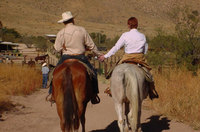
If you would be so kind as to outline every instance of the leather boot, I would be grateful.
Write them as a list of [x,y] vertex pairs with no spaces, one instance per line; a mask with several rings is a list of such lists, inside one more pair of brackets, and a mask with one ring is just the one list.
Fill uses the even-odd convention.
[[159,98],[159,96],[156,90],[155,91],[155,87],[154,82],[149,82],[149,98],[152,100],[156,98]]

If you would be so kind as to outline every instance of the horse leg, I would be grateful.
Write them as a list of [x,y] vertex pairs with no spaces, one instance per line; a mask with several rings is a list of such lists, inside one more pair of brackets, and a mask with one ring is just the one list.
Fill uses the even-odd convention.
[[82,128],[82,132],[85,132],[85,115],[86,107],[85,107],[81,116],[81,122]]
[[129,106],[129,102],[125,102],[125,131],[129,131],[130,127],[130,124],[128,118],[128,114],[130,110]]
[[128,118],[131,128],[133,132],[138,132],[139,127],[140,129],[140,124],[141,110],[141,103],[137,101],[141,101],[140,100],[136,101],[137,100],[132,100],[131,104],[130,102],[131,107],[130,108],[130,112],[128,114]]
[[123,115],[123,104],[121,103],[115,103],[115,108],[118,118],[118,124],[120,131],[120,132],[124,132],[123,125],[124,125],[123,122],[124,124]]
[[65,132],[65,124],[63,114],[63,109],[61,105],[58,104],[60,103],[56,103],[57,107],[57,112],[60,118],[60,125],[62,132]]

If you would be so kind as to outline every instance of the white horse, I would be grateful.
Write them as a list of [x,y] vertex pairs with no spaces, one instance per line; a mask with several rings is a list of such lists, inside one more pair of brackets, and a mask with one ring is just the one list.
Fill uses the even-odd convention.
[[[115,108],[118,116],[118,124],[120,131],[121,132],[125,132],[131,130],[132,132],[136,132],[141,129],[140,122],[142,101],[147,97],[148,93],[148,84],[145,79],[145,76],[141,68],[136,65],[132,64],[125,63],[117,66],[115,68],[112,74],[111,79],[111,87],[110,87],[113,99],[115,104]],[[122,106],[124,105],[125,107]]]

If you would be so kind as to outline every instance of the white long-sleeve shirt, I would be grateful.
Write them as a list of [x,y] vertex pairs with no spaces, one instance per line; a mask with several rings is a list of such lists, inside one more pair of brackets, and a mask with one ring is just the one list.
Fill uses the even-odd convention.
[[148,44],[146,43],[146,39],[145,35],[141,33],[136,29],[132,29],[128,32],[123,33],[115,45],[108,53],[103,56],[106,58],[108,58],[116,53],[120,48],[124,46],[125,48],[125,53],[129,54],[134,53],[142,53],[146,54],[148,49]]

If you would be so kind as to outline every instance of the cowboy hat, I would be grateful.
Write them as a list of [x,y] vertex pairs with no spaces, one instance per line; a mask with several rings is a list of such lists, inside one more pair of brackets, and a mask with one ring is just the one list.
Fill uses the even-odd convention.
[[75,15],[74,17],[70,11],[65,11],[67,12],[62,13],[62,19],[58,21],[58,23],[62,23],[67,21],[75,17]]
[[42,66],[43,67],[47,65],[47,63],[43,63]]

